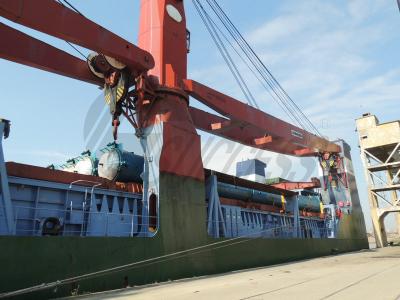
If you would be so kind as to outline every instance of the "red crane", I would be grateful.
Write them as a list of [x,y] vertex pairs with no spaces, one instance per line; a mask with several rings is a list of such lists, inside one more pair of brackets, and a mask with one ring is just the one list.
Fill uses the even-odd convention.
[[[162,146],[159,164],[159,171],[204,180],[204,174],[201,156],[200,138],[196,132],[197,128],[246,145],[280,153],[298,156],[317,156],[323,153],[339,153],[341,149],[338,145],[263,112],[187,77],[187,37],[186,20],[183,0],[141,0],[139,42],[136,46],[72,10],[53,0],[0,0],[0,15],[12,21],[116,59],[126,65],[134,86],[123,101],[123,113],[139,132],[145,128],[162,123]],[[86,62],[4,24],[0,24],[0,33],[2,40],[0,47],[0,57],[19,63],[90,83],[102,86],[105,82],[91,73]],[[189,95],[195,98],[223,116],[218,116],[190,106]]]

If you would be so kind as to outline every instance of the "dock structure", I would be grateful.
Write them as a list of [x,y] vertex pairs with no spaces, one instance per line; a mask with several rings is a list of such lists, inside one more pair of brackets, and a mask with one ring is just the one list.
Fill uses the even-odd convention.
[[380,123],[376,116],[368,113],[356,120],[357,129],[359,136],[359,142],[361,153],[361,158],[363,163],[368,189],[368,196],[371,209],[371,215],[377,247],[383,247],[387,246],[387,239],[384,221],[386,216],[391,213],[396,213],[397,230],[400,234],[400,198],[399,194],[400,188],[400,120],[384,123]]
[[324,257],[260,268],[227,273],[221,275],[207,276],[138,287],[131,287],[107,292],[83,295],[79,297],[67,298],[73,300],[106,300],[110,299],[127,300],[198,300],[209,299],[230,300],[291,299],[301,299],[316,300],[327,299],[331,300],[356,299],[399,299],[400,293],[400,288],[397,283],[400,272],[400,247],[386,247],[379,249],[373,249],[338,255]]

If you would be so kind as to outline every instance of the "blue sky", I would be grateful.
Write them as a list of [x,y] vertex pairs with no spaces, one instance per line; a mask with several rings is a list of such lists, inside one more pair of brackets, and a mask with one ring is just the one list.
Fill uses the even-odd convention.
[[[362,172],[354,120],[366,112],[373,112],[382,121],[399,120],[400,70],[399,62],[400,44],[400,16],[395,0],[281,1],[258,0],[246,1],[219,0],[221,5],[286,90],[324,135],[332,139],[343,138],[351,145],[358,186],[368,224],[369,220],[365,180]],[[0,99],[0,116],[12,120],[12,136],[4,144],[6,159],[43,166],[53,163],[59,163],[83,151],[88,146],[88,138],[84,134],[84,126],[95,125],[100,113],[95,104],[101,91],[91,85],[6,61],[0,60],[2,95]],[[188,27],[192,34],[191,52],[189,56],[189,76],[239,99],[244,98],[208,35],[190,1],[186,1]],[[207,167],[234,173],[234,161],[257,156],[269,162],[269,175],[301,179],[313,163],[309,161],[300,165],[298,160],[289,159],[266,152],[254,151],[248,148],[226,142],[221,146],[216,138],[203,134],[203,157]],[[121,0],[117,2],[93,0],[70,0],[84,15],[135,44],[137,39],[139,0]],[[262,110],[287,120],[284,114],[268,95],[250,76],[246,69],[242,69]],[[71,53],[77,55],[65,42],[14,24],[12,26]],[[97,147],[112,137],[107,131]],[[132,130],[125,124],[122,129],[126,138]],[[136,143],[131,141],[133,150],[139,151]],[[107,119],[107,114],[103,111],[103,119]],[[2,19],[7,24],[13,23]]]

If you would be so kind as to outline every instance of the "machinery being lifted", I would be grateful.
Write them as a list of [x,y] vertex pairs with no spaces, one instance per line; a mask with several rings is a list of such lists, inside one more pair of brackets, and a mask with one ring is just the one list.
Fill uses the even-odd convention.
[[144,163],[144,159],[142,156],[136,155],[132,152],[130,152],[123,150],[122,144],[110,143],[107,147],[101,150],[102,154],[100,158],[99,167],[99,176],[113,181],[126,182],[137,182],[142,183],[142,177]]
[[[99,176],[84,175],[12,163],[5,164],[0,151],[1,190],[0,229],[0,260],[4,262],[0,274],[0,297],[32,293],[33,298],[52,298],[66,295],[79,286],[86,292],[117,288],[128,282],[136,285],[159,281],[217,273],[303,258],[329,254],[333,251],[350,251],[368,248],[363,217],[353,174],[349,146],[343,141],[331,142],[300,127],[291,124],[188,78],[187,73],[188,37],[183,0],[141,0],[138,47],[93,22],[78,12],[55,1],[0,0],[0,17],[97,52],[84,61],[4,24],[0,24],[0,35],[5,42],[0,44],[0,57],[19,63],[104,87],[106,101],[109,105],[116,140],[120,114],[124,116],[134,128],[144,153],[142,173],[122,175],[102,169],[112,164],[118,168],[129,164],[124,152],[117,148],[106,153],[99,163]],[[322,189],[305,192],[276,187],[205,169],[201,157],[201,142],[196,128],[252,147],[288,155],[319,158],[326,167],[321,175]],[[190,96],[212,109],[219,115],[190,106]],[[133,157],[132,163],[140,170],[141,159]],[[1,121],[1,132],[7,133],[7,122]],[[200,0],[195,0],[195,7],[203,12]],[[17,265],[29,266],[29,271],[14,267]],[[239,239],[240,243],[230,242],[230,238]],[[273,81],[274,88],[282,88]],[[225,242],[224,248],[216,245]],[[46,281],[51,283],[33,286]],[[54,292],[47,289],[57,286]],[[32,256],[26,255],[28,249]]]

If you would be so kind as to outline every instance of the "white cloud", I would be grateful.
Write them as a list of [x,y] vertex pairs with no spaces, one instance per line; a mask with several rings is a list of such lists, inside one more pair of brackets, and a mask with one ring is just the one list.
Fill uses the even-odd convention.
[[347,4],[347,6],[350,18],[351,18],[356,21],[359,22],[363,21],[369,17],[374,14],[385,5],[387,6],[388,2],[389,1],[375,0],[349,0]]
[[312,20],[304,15],[284,15],[267,22],[249,34],[247,38],[250,43],[258,45],[267,46],[271,45],[285,39],[306,29],[312,25]]

